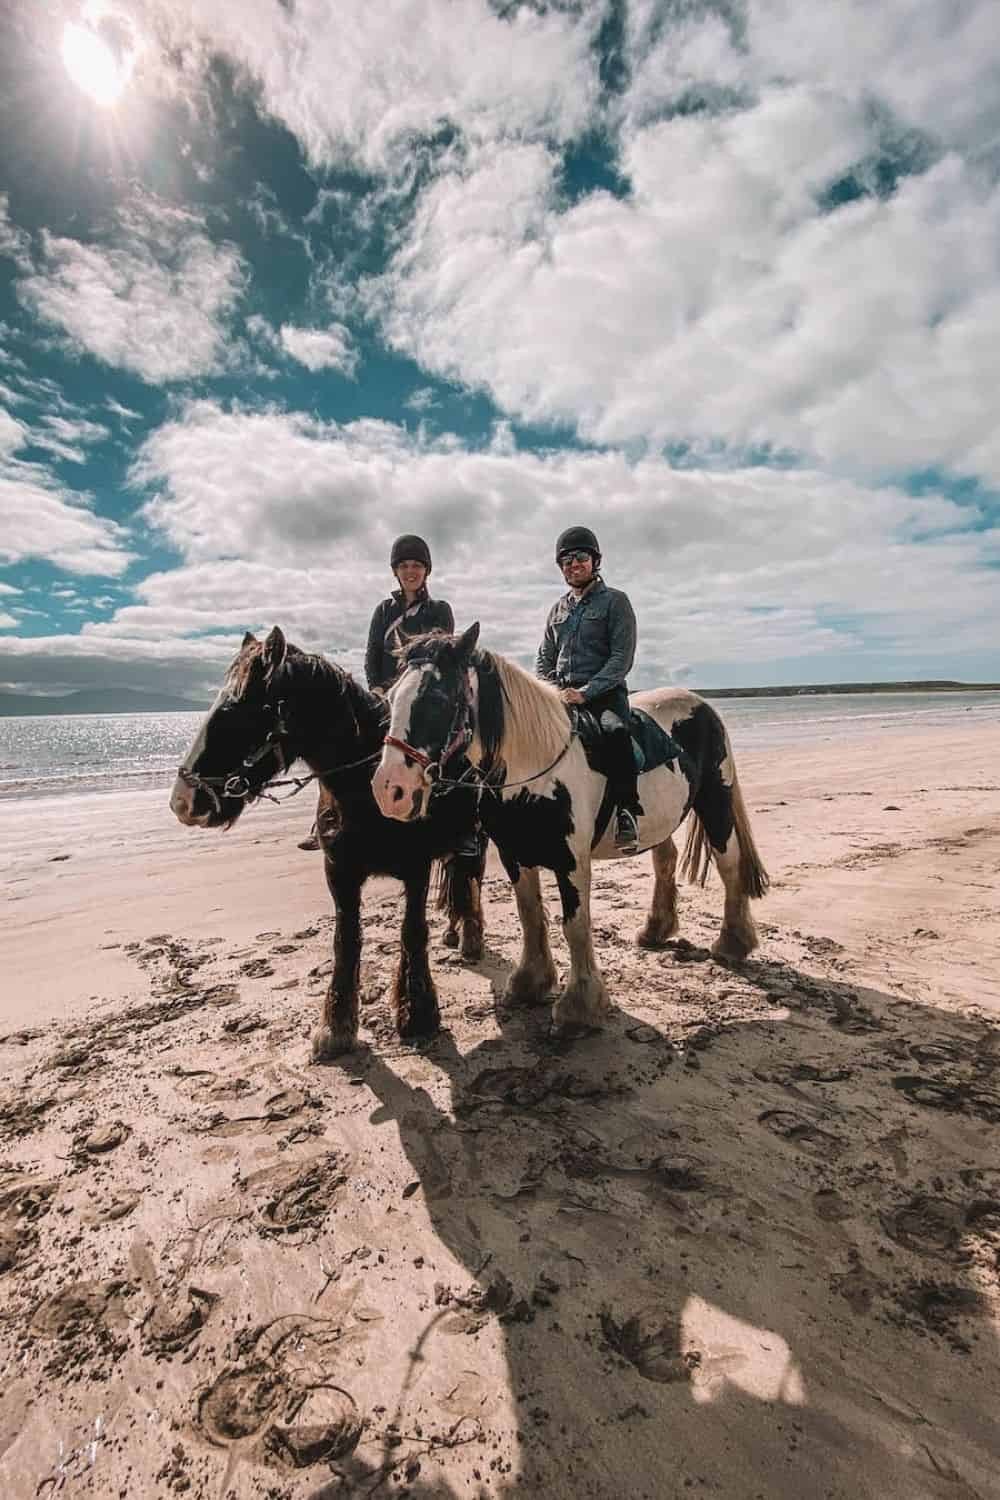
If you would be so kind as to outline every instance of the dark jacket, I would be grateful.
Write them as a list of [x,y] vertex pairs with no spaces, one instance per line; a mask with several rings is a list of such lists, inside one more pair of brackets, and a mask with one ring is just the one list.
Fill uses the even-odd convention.
[[633,663],[636,644],[636,621],[629,599],[623,592],[608,587],[599,579],[579,601],[571,591],[558,600],[549,614],[537,659],[536,672],[539,677],[562,686],[577,687],[589,702],[624,684]]
[[454,619],[451,607],[446,601],[430,599],[426,589],[422,589],[414,604],[407,609],[402,591],[396,590],[376,607],[370,625],[365,661],[365,672],[369,688],[389,688],[400,671],[395,649],[408,638],[436,630],[454,634]]

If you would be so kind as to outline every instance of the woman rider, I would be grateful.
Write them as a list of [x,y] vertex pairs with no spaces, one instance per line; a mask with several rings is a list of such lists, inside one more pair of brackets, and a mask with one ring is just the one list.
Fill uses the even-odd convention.
[[[365,660],[365,672],[369,690],[383,698],[399,672],[398,650],[408,638],[435,630],[454,634],[454,619],[451,607],[446,601],[431,599],[425,584],[433,566],[428,542],[416,535],[408,534],[397,538],[391,549],[390,565],[399,587],[377,605],[370,623]],[[306,850],[319,849],[318,826],[328,812],[321,792],[315,821],[308,837],[299,843],[299,847]]]

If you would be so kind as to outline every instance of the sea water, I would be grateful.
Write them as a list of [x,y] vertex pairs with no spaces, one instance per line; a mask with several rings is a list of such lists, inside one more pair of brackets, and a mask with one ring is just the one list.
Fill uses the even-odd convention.
[[[202,714],[172,712],[0,718],[0,798],[163,787],[168,789],[201,724]],[[1000,722],[1000,693],[936,693],[900,692],[716,699],[712,702],[726,724],[735,749],[813,743],[949,726]]]

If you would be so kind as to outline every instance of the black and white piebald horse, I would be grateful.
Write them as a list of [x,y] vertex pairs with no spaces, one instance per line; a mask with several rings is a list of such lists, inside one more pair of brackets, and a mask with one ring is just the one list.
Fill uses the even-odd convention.
[[[509,1000],[532,1002],[550,993],[556,981],[537,869],[555,872],[571,961],[569,980],[552,1009],[555,1026],[596,1026],[609,1007],[608,994],[593,953],[590,913],[591,860],[618,857],[603,774],[593,768],[556,689],[496,654],[477,649],[478,623],[459,637],[424,637],[408,647],[404,669],[390,695],[392,718],[372,787],[385,816],[408,822],[421,816],[435,780],[449,781],[448,767],[461,748],[492,789],[480,794],[482,817],[513,882],[523,931],[523,954],[508,987]],[[712,951],[718,956],[742,960],[758,943],[748,899],[764,895],[769,881],[755,846],[726,731],[714,708],[689,691],[667,688],[632,694],[632,704],[655,722],[667,752],[640,776],[640,848],[652,850],[655,882],[651,911],[636,940],[642,947],[659,947],[676,932],[676,848],[671,836],[689,811],[693,817],[681,870],[703,884],[713,858],[725,888],[724,924]]]
[[[371,770],[380,753],[386,725],[385,706],[333,663],[295,648],[276,627],[262,643],[247,633],[217,699],[177,775],[170,802],[172,812],[186,826],[229,828],[249,803],[265,793],[297,758],[305,762],[323,789],[323,809],[318,819],[327,883],[336,911],[333,972],[320,1024],[313,1037],[313,1055],[321,1060],[351,1049],[357,1040],[362,932],[360,907],[362,887],[370,875],[390,875],[403,882],[406,894],[399,960],[393,996],[397,1029],[402,1037],[433,1036],[440,1024],[438,998],[428,963],[426,905],[433,862],[467,845],[474,830],[475,810],[469,797],[438,797],[430,816],[406,828],[384,820],[372,796]],[[474,873],[466,859],[451,860],[443,887],[455,940],[461,922],[463,957],[475,960],[482,956],[483,933],[480,894],[483,857]]]

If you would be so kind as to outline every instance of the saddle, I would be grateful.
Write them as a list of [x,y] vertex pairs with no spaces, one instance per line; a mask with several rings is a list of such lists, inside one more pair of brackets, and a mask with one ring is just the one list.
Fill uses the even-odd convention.
[[[629,718],[629,729],[636,772],[640,774],[662,765],[672,766],[684,753],[676,741],[642,710],[631,708]],[[571,722],[584,750],[589,766],[601,774],[609,774],[605,749],[607,737],[601,727],[598,717],[585,707],[577,706],[570,710]]]

